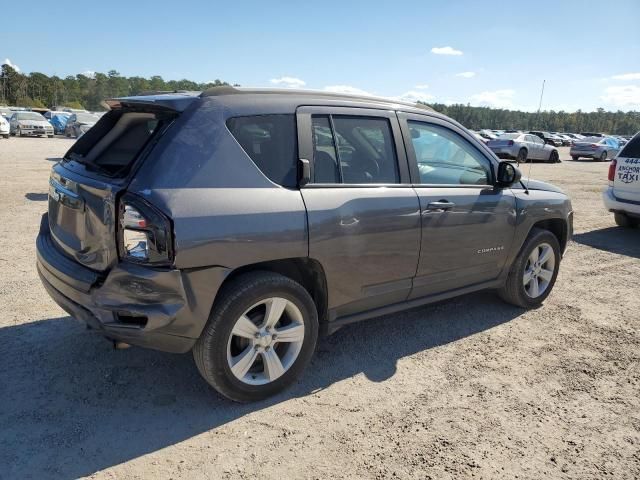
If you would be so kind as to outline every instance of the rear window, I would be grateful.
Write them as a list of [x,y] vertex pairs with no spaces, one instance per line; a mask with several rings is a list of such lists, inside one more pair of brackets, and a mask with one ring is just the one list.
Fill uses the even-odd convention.
[[499,139],[515,139],[521,136],[521,134],[517,133],[507,133],[499,136]]
[[110,176],[119,177],[126,175],[135,161],[154,135],[174,119],[172,115],[133,111],[111,111],[106,115],[92,128],[78,140],[65,156],[65,159],[77,161]]
[[622,150],[619,155],[620,157],[633,158],[640,158],[640,134],[638,134],[627,143]]
[[297,156],[297,140],[295,116],[290,114],[273,114],[230,118],[227,122],[227,127],[243,149],[256,165],[271,181],[284,187],[293,188],[297,186],[296,164]]

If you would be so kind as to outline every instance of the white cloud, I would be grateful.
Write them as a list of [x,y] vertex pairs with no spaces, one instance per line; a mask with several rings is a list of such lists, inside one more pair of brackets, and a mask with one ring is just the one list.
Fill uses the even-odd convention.
[[95,78],[95,74],[96,72],[92,70],[86,70],[82,72],[82,76],[83,75],[89,78]]
[[273,84],[285,87],[286,88],[300,88],[305,86],[306,82],[298,78],[294,77],[287,76],[283,76],[283,77],[271,79],[270,82]]
[[612,76],[611,79],[618,80],[623,80],[627,81],[632,80],[640,80],[640,73],[628,73],[624,74],[621,74]]
[[605,103],[619,107],[640,108],[640,86],[634,85],[627,85],[625,86],[614,86],[606,88],[603,96],[600,97]]
[[455,75],[457,77],[467,78],[471,78],[475,76],[476,74],[477,73],[470,71],[466,71],[468,72],[462,72]]
[[436,98],[432,95],[424,92],[412,90],[413,91],[408,91],[399,96],[395,97],[398,100],[409,102],[419,102],[417,101],[425,102],[429,102]]
[[513,108],[513,98],[515,94],[515,91],[510,89],[503,89],[505,90],[485,91],[471,96],[469,101],[473,104],[498,108]]
[[335,93],[342,93],[356,95],[364,95],[371,96],[372,94],[368,92],[358,88],[352,86],[346,85],[333,85],[331,86],[325,86],[324,91]]
[[424,89],[428,89],[429,87],[429,85],[427,84],[419,84],[414,86],[415,89],[420,89],[420,90]]
[[450,46],[447,46],[443,47],[433,47],[431,50],[432,53],[439,55],[449,55],[458,56],[463,55],[463,52],[459,50],[455,49]]
[[15,71],[20,72],[20,68],[17,65],[13,64],[9,58],[5,58],[3,64],[6,64],[13,68]]

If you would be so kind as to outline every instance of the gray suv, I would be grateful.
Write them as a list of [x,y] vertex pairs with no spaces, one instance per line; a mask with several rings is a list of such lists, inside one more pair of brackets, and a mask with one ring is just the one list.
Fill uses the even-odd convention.
[[463,126],[423,106],[383,99],[304,91],[255,90],[220,87],[208,91],[150,95],[109,100],[111,110],[73,145],[51,172],[48,213],[44,215],[37,241],[37,267],[46,290],[62,308],[119,345],[132,344],[172,352],[191,351],[202,377],[224,396],[237,401],[252,401],[272,395],[293,382],[311,360],[319,334],[332,333],[344,325],[483,289],[496,289],[507,302],[526,308],[539,306],[552,290],[563,252],[572,233],[572,208],[569,198],[555,186],[534,180],[521,181],[517,166],[501,161]]

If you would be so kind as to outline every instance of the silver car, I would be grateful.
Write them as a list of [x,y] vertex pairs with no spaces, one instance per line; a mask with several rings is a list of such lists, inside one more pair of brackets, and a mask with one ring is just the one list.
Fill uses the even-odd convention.
[[588,137],[580,141],[576,141],[570,150],[570,154],[573,160],[577,160],[581,157],[592,158],[603,162],[616,156],[620,149],[619,143],[616,139],[609,137]]
[[551,145],[545,144],[543,140],[535,135],[523,133],[506,133],[501,135],[496,139],[489,141],[487,145],[499,158],[510,159],[515,159],[518,163],[522,163],[528,160],[543,160],[552,163],[560,162],[559,155],[557,149]]
[[10,127],[9,122],[4,116],[0,114],[0,136],[1,136],[8,139],[10,135]]
[[21,111],[13,114],[10,120],[10,131],[11,135],[22,136],[42,136],[46,135],[51,139],[54,135],[53,127],[40,113],[25,111]]

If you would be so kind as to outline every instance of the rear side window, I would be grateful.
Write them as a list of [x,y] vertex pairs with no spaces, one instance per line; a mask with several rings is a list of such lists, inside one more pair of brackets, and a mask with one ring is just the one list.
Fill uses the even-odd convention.
[[397,159],[391,127],[388,118],[335,115],[313,115],[312,120],[314,156],[314,183],[371,184],[394,184],[399,182]]
[[271,181],[285,187],[292,188],[297,186],[296,164],[297,154],[297,140],[295,116],[290,114],[276,114],[229,118],[227,122],[227,127],[243,149],[256,165]]
[[633,158],[640,158],[640,134],[638,134],[629,141],[624,147],[619,155],[620,157]]

